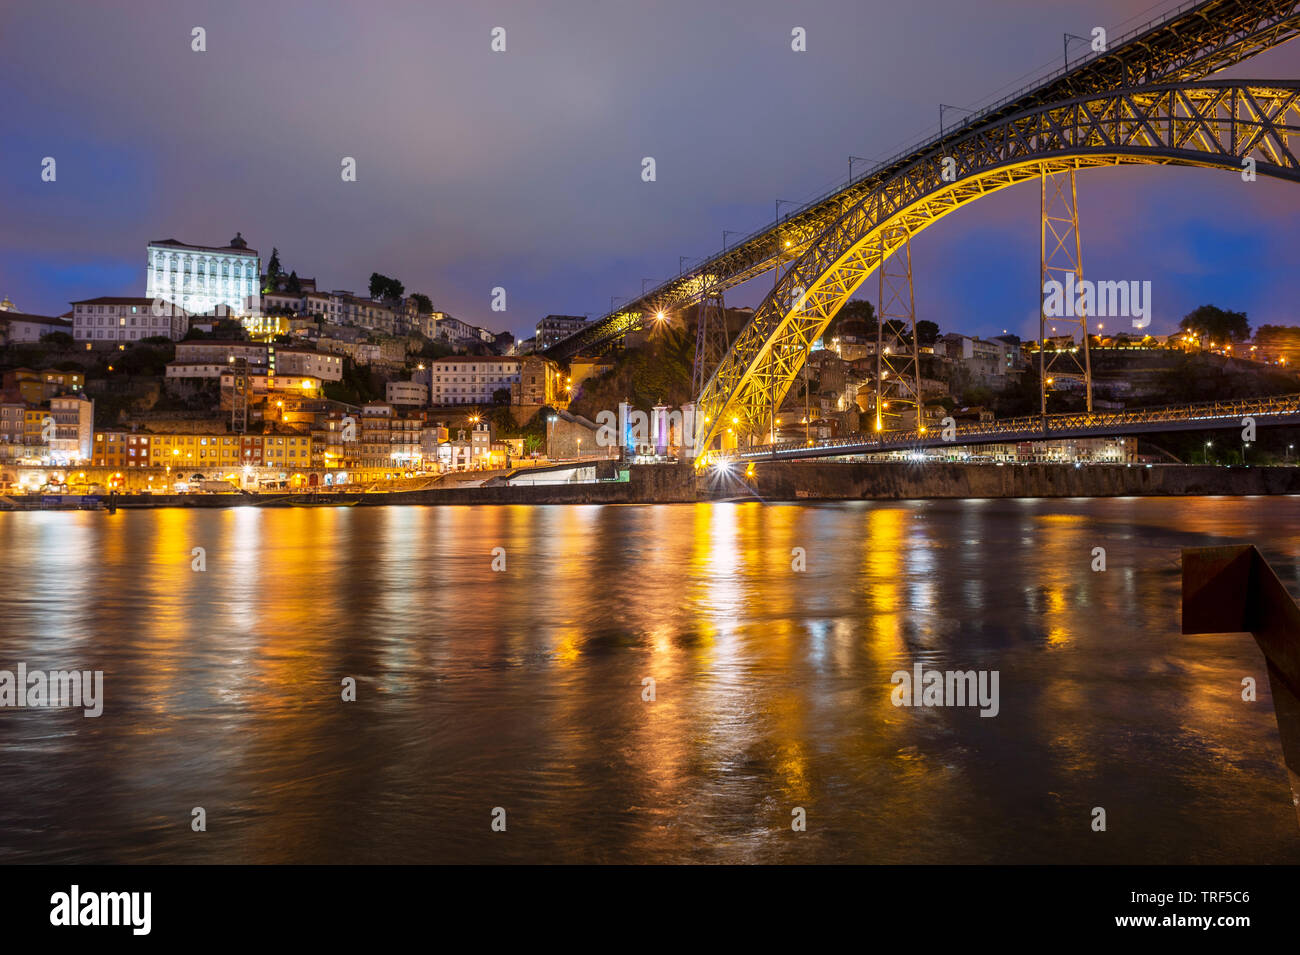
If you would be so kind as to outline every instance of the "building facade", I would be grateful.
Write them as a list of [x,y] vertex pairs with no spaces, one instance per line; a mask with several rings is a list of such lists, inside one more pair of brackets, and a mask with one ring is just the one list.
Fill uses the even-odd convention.
[[588,324],[585,316],[555,315],[547,315],[536,324],[536,350],[542,350],[551,346],[579,331]]
[[173,239],[152,241],[147,246],[146,295],[150,300],[159,299],[181,307],[191,314],[212,313],[220,307],[243,315],[249,298],[260,295],[260,261],[257,250],[249,248],[239,232],[226,247],[213,247],[192,245]]
[[428,403],[428,387],[424,384],[414,381],[390,381],[386,383],[386,399],[389,404],[422,407]]
[[72,303],[72,334],[75,341],[84,342],[89,346],[109,346],[155,337],[164,337],[177,342],[188,332],[190,312],[168,303],[147,298],[123,297],[99,297]]
[[479,404],[492,404],[495,393],[501,390],[511,391],[520,381],[521,360],[517,357],[501,356],[450,356],[433,361],[430,366],[430,401],[436,405]]

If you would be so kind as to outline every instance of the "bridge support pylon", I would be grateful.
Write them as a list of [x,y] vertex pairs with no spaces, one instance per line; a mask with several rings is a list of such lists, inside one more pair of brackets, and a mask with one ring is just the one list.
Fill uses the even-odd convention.
[[914,288],[909,233],[903,228],[881,236],[881,264],[877,270],[879,279],[877,316],[876,369],[874,396],[874,427],[876,431],[897,430],[909,427],[904,418],[909,408],[915,411],[914,428],[924,429],[924,409],[920,384],[919,348],[916,331]]
[[1048,414],[1048,393],[1063,380],[1078,380],[1083,383],[1087,412],[1092,413],[1092,383],[1087,315],[1080,294],[1083,283],[1075,169],[1050,174],[1045,169],[1040,173],[1041,201],[1040,335],[1039,340],[1041,415]]
[[722,286],[714,285],[705,291],[697,306],[697,332],[692,381],[692,394],[698,396],[702,393],[707,382],[730,348]]

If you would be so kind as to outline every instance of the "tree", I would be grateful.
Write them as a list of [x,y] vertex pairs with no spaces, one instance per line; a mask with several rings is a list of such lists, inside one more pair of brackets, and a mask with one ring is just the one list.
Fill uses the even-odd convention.
[[1179,326],[1183,331],[1206,337],[1215,342],[1244,341],[1250,337],[1250,328],[1245,312],[1235,312],[1207,304],[1196,308],[1182,319]]
[[247,340],[249,335],[239,320],[227,318],[221,318],[213,324],[213,338],[220,340]]
[[281,279],[283,274],[281,265],[278,254],[278,248],[273,247],[272,253],[267,266],[266,284],[262,292],[273,292],[278,291]]
[[890,319],[885,322],[885,329],[887,333],[901,339],[906,340],[910,335],[910,330],[907,323],[901,319]]
[[369,289],[372,300],[380,301],[400,299],[405,291],[404,285],[399,281],[376,272],[373,272],[370,278]]
[[41,342],[47,344],[63,349],[68,349],[74,347],[74,340],[72,336],[65,332],[53,332],[42,335],[40,339]]
[[511,393],[509,388],[496,389],[493,393],[493,403],[497,405],[507,405],[510,403]]
[[864,299],[853,299],[845,304],[831,321],[821,336],[825,342],[837,336],[840,325],[846,320],[855,319],[862,320],[873,333],[876,327],[876,313],[873,303]]
[[420,293],[413,293],[410,297],[415,306],[419,314],[431,314],[433,310],[432,300],[427,295]]
[[287,278],[286,285],[286,290],[290,293],[296,295],[301,295],[302,291],[301,282],[294,269]]
[[916,332],[919,345],[928,346],[932,346],[937,340],[940,330],[938,325],[932,321],[924,320],[916,322]]

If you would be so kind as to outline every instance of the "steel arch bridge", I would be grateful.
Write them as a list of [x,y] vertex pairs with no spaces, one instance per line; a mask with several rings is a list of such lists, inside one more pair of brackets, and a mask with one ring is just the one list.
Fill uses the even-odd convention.
[[1032,108],[943,143],[879,183],[814,240],[767,295],[698,397],[694,449],[701,455],[730,430],[735,437],[760,431],[765,413],[781,404],[815,341],[854,291],[899,244],[960,207],[1016,183],[1074,169],[1130,164],[1198,166],[1242,171],[1251,159],[1256,174],[1300,182],[1300,167],[1295,148],[1300,142],[1300,81],[1203,81],[1122,88]]
[[578,332],[544,351],[545,357],[564,362],[590,349],[600,350],[645,325],[650,316],[696,304],[707,292],[729,289],[797,258],[851,207],[917,159],[973,130],[981,129],[1033,108],[1092,94],[1156,83],[1185,83],[1201,80],[1300,35],[1300,0],[1203,0],[1181,6],[1161,21],[1148,23],[1114,39],[1108,49],[1071,63],[1029,87],[998,100],[936,138],[920,142],[840,186],[671,277],[658,286],[632,298]]

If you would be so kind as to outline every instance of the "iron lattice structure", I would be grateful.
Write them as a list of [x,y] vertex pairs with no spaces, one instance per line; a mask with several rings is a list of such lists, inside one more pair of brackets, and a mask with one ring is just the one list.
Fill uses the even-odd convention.
[[730,344],[722,289],[718,288],[706,293],[697,306],[697,330],[692,383],[692,394],[697,395],[701,393],[705,385],[727,353]]
[[904,151],[871,170],[745,238],[603,316],[579,332],[545,350],[545,356],[561,362],[618,340],[660,311],[673,312],[695,304],[710,288],[730,289],[774,268],[780,258],[803,256],[815,240],[852,209],[918,161],[974,133],[1001,128],[1007,119],[1038,107],[1125,88],[1198,81],[1300,35],[1300,0],[1208,0],[1178,11],[1161,22],[1147,24],[1122,37],[1112,37],[1108,49],[1047,77],[1030,89],[1013,94],[972,115],[942,135]]
[[[1074,379],[1083,382],[1087,411],[1092,411],[1092,380],[1087,315],[1083,308],[1075,309],[1072,301],[1070,309],[1060,316],[1046,315],[1046,284],[1053,281],[1069,291],[1072,299],[1074,289],[1082,287],[1083,275],[1075,169],[1067,172],[1051,175],[1041,173],[1041,255],[1040,286],[1044,291],[1044,307],[1040,309],[1039,345],[1041,413],[1046,416],[1049,391],[1054,389],[1060,379]],[[1047,344],[1050,340],[1053,344],[1050,353]]]
[[898,430],[908,425],[906,412],[911,409],[915,415],[913,426],[922,428],[924,408],[921,394],[910,237],[904,234],[900,252],[883,260],[884,264],[877,271],[879,279],[877,316],[876,373],[873,391],[875,431]]
[[1029,416],[957,425],[951,440],[935,429],[858,434],[814,443],[789,442],[741,449],[736,456],[743,459],[798,459],[867,454],[935,448],[951,449],[978,445],[1095,437],[1110,437],[1219,428],[1240,430],[1242,417],[1253,417],[1259,427],[1300,425],[1300,394],[1264,397],[1100,413],[1075,412]]
[[[1245,159],[1254,160],[1256,174],[1300,182],[1300,166],[1293,148],[1300,133],[1300,82],[1241,81],[1233,83],[1196,83],[1123,89],[1029,110],[950,142],[897,173],[849,210],[810,245],[761,304],[698,399],[696,448],[705,451],[724,433],[717,422],[734,420],[736,435],[756,434],[760,408],[790,385],[809,346],[862,283],[897,246],[956,209],[996,191],[1032,179],[1079,169],[1129,164],[1198,166],[1242,171]],[[956,181],[943,178],[946,157],[955,160]]]

